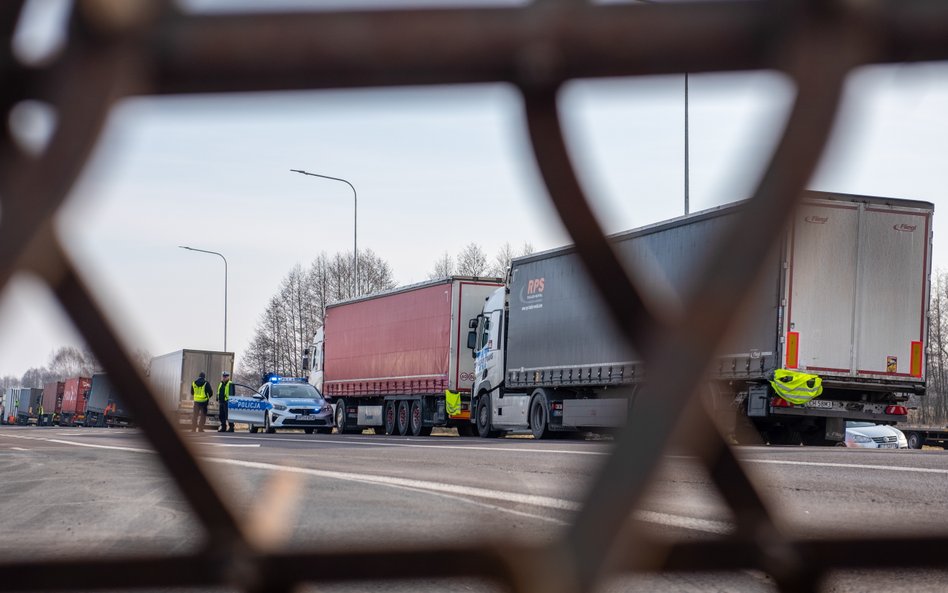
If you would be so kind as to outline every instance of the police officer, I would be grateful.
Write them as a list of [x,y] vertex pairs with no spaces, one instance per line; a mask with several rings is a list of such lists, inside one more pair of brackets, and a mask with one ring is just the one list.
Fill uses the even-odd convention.
[[234,432],[234,423],[228,421],[228,404],[230,396],[235,395],[235,386],[230,380],[230,372],[225,369],[222,373],[221,382],[218,389],[218,396],[220,427],[218,432]]
[[[194,403],[192,412],[191,427],[191,431],[194,433],[196,426],[199,432],[204,432],[204,428],[207,414],[209,397],[212,393],[212,389],[206,378],[205,372],[199,372],[198,378],[192,382],[191,389],[191,393]],[[200,416],[200,422],[197,421]]]

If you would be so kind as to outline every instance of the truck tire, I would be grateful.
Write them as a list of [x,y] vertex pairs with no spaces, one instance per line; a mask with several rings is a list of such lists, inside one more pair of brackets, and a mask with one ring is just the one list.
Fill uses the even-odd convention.
[[921,449],[924,443],[924,440],[921,434],[913,431],[908,433],[907,436],[908,447],[911,449]]
[[529,423],[531,431],[535,439],[542,439],[551,437],[549,428],[548,405],[546,397],[543,393],[539,392],[534,394],[529,407]]
[[476,418],[476,424],[478,435],[482,438],[495,438],[501,435],[499,431],[492,430],[490,414],[490,409],[487,402],[490,396],[483,394],[478,400]]
[[404,436],[408,435],[410,430],[410,408],[408,400],[400,400],[397,405],[397,417],[396,419],[397,431],[399,435]]
[[340,399],[335,403],[334,410],[334,421],[339,434],[344,434],[346,429],[346,422],[345,405],[346,403],[344,399]]
[[395,435],[397,431],[396,414],[397,416],[396,404],[394,401],[386,401],[384,407],[384,431],[386,435]]
[[420,400],[416,400],[411,403],[410,410],[410,417],[409,421],[410,433],[413,436],[422,436],[424,426],[422,409]]

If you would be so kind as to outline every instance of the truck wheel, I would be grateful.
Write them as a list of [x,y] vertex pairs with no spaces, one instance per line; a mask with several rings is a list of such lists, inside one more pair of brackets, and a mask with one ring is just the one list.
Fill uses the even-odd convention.
[[386,401],[384,408],[384,433],[387,435],[393,435],[397,432],[396,417],[396,404],[392,401]]
[[542,439],[550,437],[546,397],[542,393],[538,393],[533,397],[530,407],[529,424],[533,435],[535,439]]
[[406,399],[398,402],[397,409],[397,430],[399,435],[405,436],[409,434],[410,426],[410,412],[409,403]]
[[335,405],[334,412],[335,424],[339,434],[344,434],[347,432],[346,419],[346,403],[344,399],[340,399]]
[[422,411],[421,406],[421,401],[416,400],[411,403],[410,412],[410,432],[412,436],[421,436],[424,428]]
[[916,432],[910,432],[907,436],[908,447],[912,449],[921,449],[924,442],[921,435]]
[[490,397],[485,394],[478,398],[476,421],[477,433],[482,438],[494,438],[499,436],[499,432],[491,430],[491,426],[490,409],[487,402]]

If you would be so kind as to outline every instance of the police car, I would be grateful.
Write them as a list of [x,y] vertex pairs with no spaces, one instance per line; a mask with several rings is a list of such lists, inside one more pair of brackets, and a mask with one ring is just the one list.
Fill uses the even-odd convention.
[[315,432],[326,434],[333,432],[333,410],[316,388],[303,379],[272,376],[267,376],[263,385],[255,392],[249,395],[233,395],[228,402],[228,421],[248,424],[250,433],[257,433],[260,428],[271,434],[278,429],[302,429],[308,434]]

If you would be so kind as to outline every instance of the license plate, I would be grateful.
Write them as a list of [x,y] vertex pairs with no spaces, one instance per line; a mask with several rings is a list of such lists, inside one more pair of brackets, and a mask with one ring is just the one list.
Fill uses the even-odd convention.
[[316,419],[315,415],[298,415],[296,420],[305,421],[312,421]]
[[817,408],[821,408],[830,409],[834,407],[833,401],[826,401],[814,400],[807,403],[805,407]]
[[894,449],[898,447],[898,443],[884,443],[880,445],[880,448],[889,448]]

